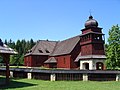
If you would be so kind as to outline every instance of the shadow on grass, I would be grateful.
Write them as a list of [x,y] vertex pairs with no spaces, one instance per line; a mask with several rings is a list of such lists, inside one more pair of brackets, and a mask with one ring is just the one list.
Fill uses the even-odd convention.
[[[10,80],[10,84],[9,85],[5,85],[5,78],[2,78],[2,80],[0,76],[0,89],[0,90],[9,89],[14,89],[27,87],[34,86],[38,85],[36,84],[34,84],[22,82]],[[4,84],[3,85],[3,83],[4,83]]]

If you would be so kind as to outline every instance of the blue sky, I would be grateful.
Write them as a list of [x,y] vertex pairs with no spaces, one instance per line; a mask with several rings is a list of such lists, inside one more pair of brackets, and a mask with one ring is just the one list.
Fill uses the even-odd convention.
[[0,38],[4,41],[6,38],[7,40],[11,39],[14,41],[23,39],[30,40],[32,37],[34,41],[39,40],[47,40],[45,39],[52,40],[62,40],[81,34],[80,30],[84,28],[84,24],[86,20],[88,20],[89,15],[90,15],[89,11],[91,11],[92,16],[98,21],[99,25],[99,27],[103,27],[103,33],[104,33],[107,40],[108,36],[108,32],[112,25],[120,24],[120,0],[0,0]]

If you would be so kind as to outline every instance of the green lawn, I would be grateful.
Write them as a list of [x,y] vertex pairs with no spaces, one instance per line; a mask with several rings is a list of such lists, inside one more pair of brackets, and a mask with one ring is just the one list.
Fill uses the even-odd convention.
[[49,81],[36,80],[20,79],[12,79],[9,86],[8,84],[6,87],[4,86],[1,87],[0,85],[0,90],[120,90],[120,82],[94,82],[90,81],[86,82],[80,81],[57,81],[53,82]]

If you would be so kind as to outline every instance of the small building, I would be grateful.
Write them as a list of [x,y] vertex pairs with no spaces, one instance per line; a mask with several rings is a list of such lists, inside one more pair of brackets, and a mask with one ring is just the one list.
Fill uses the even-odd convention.
[[53,52],[54,48],[55,47],[57,42],[53,41],[43,40],[41,40],[37,41],[37,42],[35,46],[34,45],[32,49],[28,51],[28,54],[27,52],[24,58],[24,65],[30,67],[37,67],[44,66],[44,62],[48,59],[51,53]]
[[[6,80],[5,84],[8,85],[9,83],[10,70],[9,69],[10,55],[13,55],[18,53],[11,48],[4,44],[0,38],[0,57],[2,57],[3,61],[4,63],[5,61],[6,71]],[[3,83],[4,85],[4,82]]]
[[56,68],[73,69],[78,69],[99,70],[103,70],[104,68],[104,62],[106,58],[105,54],[104,45],[104,35],[102,32],[102,28],[98,27],[98,22],[91,16],[89,16],[89,18],[85,23],[85,28],[81,30],[82,32],[82,34],[62,41],[54,41],[42,40],[38,41],[34,47],[30,50],[26,54],[24,58],[24,65],[30,67],[39,67],[43,66],[49,68]]

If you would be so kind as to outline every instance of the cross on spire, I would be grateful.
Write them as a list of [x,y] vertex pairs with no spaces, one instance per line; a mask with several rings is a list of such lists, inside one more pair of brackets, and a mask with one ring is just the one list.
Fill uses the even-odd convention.
[[92,15],[92,10],[90,8],[89,13],[91,17]]

